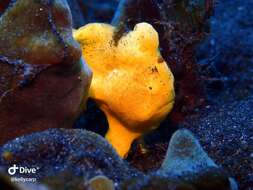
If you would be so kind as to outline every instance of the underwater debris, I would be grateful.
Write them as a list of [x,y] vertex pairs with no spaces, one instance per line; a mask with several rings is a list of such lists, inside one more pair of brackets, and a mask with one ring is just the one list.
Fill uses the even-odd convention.
[[72,26],[70,10],[65,0],[46,1],[28,0],[19,0],[12,4],[4,13],[0,18],[0,128],[1,132],[0,137],[0,145],[20,135],[55,127],[58,128],[71,127],[76,118],[81,110],[87,96],[91,78],[91,72],[85,63],[81,60],[81,50],[78,44],[72,37]]
[[83,51],[83,55],[89,65],[93,71],[93,78],[90,90],[90,96],[100,107],[106,114],[109,124],[109,130],[105,136],[118,152],[120,156],[125,157],[129,150],[132,142],[143,134],[158,127],[160,123],[167,115],[171,110],[173,106],[175,96],[174,91],[174,78],[166,63],[162,58],[158,50],[159,42],[157,33],[152,26],[146,23],[141,23],[136,25],[133,31],[124,36],[116,43],[113,38],[115,28],[109,25],[103,24],[89,24],[74,32],[75,39],[81,44]]

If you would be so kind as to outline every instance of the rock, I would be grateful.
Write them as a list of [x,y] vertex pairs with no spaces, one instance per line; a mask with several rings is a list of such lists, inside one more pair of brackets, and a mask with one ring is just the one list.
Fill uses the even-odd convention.
[[156,189],[161,190],[197,190],[191,184],[183,182],[181,182],[177,180],[170,179],[162,176],[156,176],[151,175],[149,176],[145,176],[138,178],[134,178],[126,181],[122,184],[120,189],[123,190],[152,190]]
[[6,175],[0,174],[0,188],[4,190],[6,189],[7,190],[20,190],[17,185],[13,184],[10,180]]
[[40,131],[50,128],[67,128],[71,127],[74,121],[79,114],[87,96],[91,78],[91,72],[81,58],[81,51],[78,43],[73,40],[72,35],[72,26],[70,10],[65,0],[46,1],[40,0],[19,0],[14,3],[5,11],[0,20],[0,128],[1,132],[0,139],[0,144],[21,135],[33,132]]
[[112,181],[106,177],[104,176],[97,176],[89,180],[89,184],[92,189],[95,190],[114,190],[114,186],[113,181]]
[[168,174],[171,173],[176,176],[180,176],[184,175],[185,172],[196,173],[200,172],[203,168],[212,167],[217,167],[216,165],[211,158],[210,159],[204,150],[203,150],[201,146],[197,140],[190,131],[186,130],[180,130],[176,132],[175,132],[170,141],[169,147],[166,154],[166,157],[161,167],[160,171]]
[[3,190],[51,190],[49,189],[45,186],[39,184],[33,183],[35,184],[23,183],[15,183],[11,181],[10,177],[7,176],[3,174],[0,174],[0,188]]
[[[56,176],[64,172],[68,172],[72,175],[77,177],[83,177],[88,180],[96,176],[101,175],[105,176],[111,179],[116,183],[118,183],[128,178],[141,175],[143,175],[134,169],[132,169],[117,155],[115,151],[108,142],[101,137],[94,133],[79,129],[51,129],[46,131],[25,136],[16,139],[4,145],[0,150],[0,155],[4,155],[5,151],[12,155],[10,160],[2,156],[0,160],[0,165],[5,168],[5,171],[14,164],[18,167],[38,168],[36,174],[29,174],[23,175],[18,173],[14,176],[23,176],[27,177],[31,176],[40,182],[46,179],[51,179],[51,177]],[[72,177],[70,181],[74,178]]]
[[253,96],[247,99],[242,101],[237,101],[223,105],[215,106],[209,106],[198,114],[187,119],[185,123],[181,125],[182,128],[186,128],[192,130],[200,140],[204,148],[212,158],[234,176],[239,183],[239,189],[250,189],[253,185],[253,161],[250,155],[253,151],[253,106]]
[[52,176],[44,178],[41,182],[41,183],[46,184],[49,188],[50,186],[50,190],[89,190],[96,190],[91,188],[88,183],[84,178],[84,177],[77,176],[70,172],[66,171],[58,174],[56,176]]
[[216,165],[212,159],[208,157],[208,156],[201,146],[198,141],[190,131],[184,129],[176,131],[170,141],[169,147],[167,152],[166,157],[159,171],[160,174],[168,176],[172,178],[179,179],[187,182],[193,185],[198,189],[207,190],[217,189],[222,190],[226,190],[230,189],[229,177],[227,175],[221,168]]
[[82,10],[78,0],[67,0],[70,8],[71,9],[73,24],[73,28],[76,28],[82,26],[86,23],[85,20],[85,16],[84,18],[85,12],[82,12]]
[[[28,184],[20,183],[22,184],[18,184],[18,186],[20,189],[21,190],[52,190],[54,189],[49,189],[49,188],[43,185],[39,184]],[[86,190],[85,188],[84,190]]]
[[[91,132],[79,129],[50,129],[50,130],[21,137],[9,142],[0,148],[0,156],[1,154],[0,164],[6,173],[8,168],[12,167],[14,163],[18,167],[37,168],[36,174],[20,174],[16,173],[14,177],[31,177],[36,178],[38,182],[45,184],[52,189],[66,188],[78,190],[96,186],[99,190],[99,185],[106,183],[109,189],[113,189],[112,182],[103,176],[105,176],[113,180],[116,189],[152,189],[157,188],[163,190],[171,190],[175,189],[192,190],[227,189],[222,187],[229,184],[229,180],[226,174],[219,168],[214,163],[204,152],[199,144],[188,131],[184,130],[178,132],[173,136],[168,153],[169,157],[164,161],[163,166],[160,171],[150,174],[146,176],[135,170],[130,168],[116,153],[114,149],[101,137]],[[187,140],[185,141],[192,146],[185,148],[182,140]],[[177,164],[179,162],[183,164],[175,168],[172,164]],[[193,159],[200,161],[200,165],[196,164]],[[182,153],[184,158],[177,159]],[[178,150],[172,150],[172,145]],[[187,162],[190,166],[189,168],[184,162]],[[89,180],[86,187],[85,180]],[[199,154],[194,156],[194,151]],[[187,155],[192,157],[190,160]],[[200,159],[206,159],[206,162]]]
[[94,22],[109,23],[111,20],[116,9],[118,2],[118,0],[109,0],[111,1],[105,0],[93,0],[92,2],[88,1],[78,0],[68,0],[68,2],[70,6],[73,17],[74,25],[75,28],[78,28],[88,23]]
[[217,166],[211,158],[207,154],[203,149],[198,141],[190,131],[184,129],[178,131],[172,136],[165,160],[164,161],[161,168],[157,172],[150,173],[146,176],[143,176],[125,181],[121,186],[123,190],[148,189],[159,189],[163,190],[178,189],[209,190],[219,189],[220,190],[227,190],[229,189],[234,190],[238,190],[237,184],[234,179],[230,177],[221,167]]

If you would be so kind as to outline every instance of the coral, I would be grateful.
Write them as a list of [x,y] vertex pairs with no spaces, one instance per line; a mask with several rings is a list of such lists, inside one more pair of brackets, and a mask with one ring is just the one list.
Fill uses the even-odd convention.
[[73,39],[71,35],[72,25],[69,8],[65,1],[66,0],[58,0],[53,3],[40,1],[28,0],[21,0],[23,1],[18,1],[2,15],[0,23],[0,42],[1,44],[0,49],[1,57],[5,57],[12,61],[16,60],[21,60],[29,64],[60,64],[66,63],[66,64],[75,62],[80,59],[81,53],[78,44]]
[[[37,182],[48,186],[51,190],[64,188],[69,189],[89,189],[89,186],[99,189],[103,183],[110,189],[120,189],[124,190],[137,189],[156,189],[166,190],[181,189],[198,190],[229,189],[236,190],[236,184],[231,183],[233,180],[207,156],[198,142],[188,130],[180,130],[173,135],[167,155],[160,170],[152,172],[146,175],[130,167],[117,155],[115,151],[107,141],[98,135],[81,129],[51,129],[46,131],[20,137],[6,144],[0,148],[0,164],[4,171],[15,163],[19,166],[35,167],[39,170],[34,174],[15,174],[15,177],[37,177]],[[13,155],[7,159],[4,155],[6,152]],[[234,188],[230,188],[230,184],[234,184]],[[113,180],[113,185],[111,180],[109,178]]]
[[179,179],[193,185],[198,189],[203,189],[207,190],[218,189],[222,190],[233,189],[237,189],[236,184],[233,179],[228,176],[226,172],[224,172],[222,168],[216,165],[203,149],[198,141],[191,132],[185,129],[181,129],[174,133],[170,141],[166,156],[162,165],[158,172],[162,175],[168,176],[173,179]]
[[0,128],[1,132],[0,139],[0,144],[3,143],[20,135],[55,127],[71,127],[83,106],[87,95],[91,79],[91,72],[81,58],[81,50],[79,44],[72,38],[72,26],[70,10],[65,0],[46,1],[28,0],[18,0],[6,9],[0,19]]
[[114,189],[114,185],[113,181],[104,176],[97,176],[89,180],[89,185],[90,185],[92,189],[97,190],[114,190],[115,188]]
[[[17,174],[14,176],[19,177],[19,176],[37,178],[38,182],[44,182],[49,180],[48,184],[54,185],[52,177],[58,176],[55,180],[55,185],[60,184],[56,181],[62,180],[64,175],[66,179],[63,184],[71,183],[73,180],[73,176],[75,176],[77,181],[83,177],[88,180],[99,175],[105,175],[116,183],[118,183],[130,177],[143,175],[136,170],[128,166],[126,162],[121,159],[109,143],[105,139],[94,133],[79,129],[49,129],[49,130],[28,135],[23,136],[9,142],[0,148],[0,164],[5,170],[14,164],[20,166],[35,167],[40,169],[34,174]],[[10,152],[12,155],[12,159],[7,159],[3,156],[5,152]]]
[[195,138],[191,132],[183,129],[176,132],[175,133],[172,137],[170,141],[170,144],[167,152],[166,157],[162,165],[161,172],[167,173],[173,175],[178,176],[182,175],[186,172],[196,172],[196,173],[201,170],[208,167],[217,167],[215,163],[210,159],[199,143]]
[[74,28],[78,28],[84,25],[85,24],[93,22],[110,22],[118,3],[118,0],[94,0],[90,1],[76,0],[68,0],[71,9],[74,22],[73,24]]
[[142,134],[158,127],[160,123],[172,109],[174,101],[174,77],[161,56],[158,50],[159,42],[158,35],[151,25],[146,23],[142,23],[135,26],[134,30],[121,38],[116,42],[114,38],[115,28],[109,25],[103,24],[90,24],[85,26],[74,32],[75,39],[81,44],[83,51],[83,56],[93,71],[94,75],[90,90],[90,97],[95,100],[105,113],[109,123],[109,130],[106,137],[113,145],[122,157],[126,156],[133,140],[141,136]]
[[155,171],[151,172],[144,176],[138,176],[138,178],[132,178],[123,182],[121,185],[121,190],[140,190],[138,189],[147,190],[155,189],[164,190],[172,190],[176,189],[191,190],[212,190],[216,189],[223,190],[238,190],[237,185],[235,181],[220,167],[216,165],[212,159],[208,157],[206,153],[203,149],[198,141],[191,132],[185,129],[181,129],[174,133],[170,141],[166,156],[160,169]]

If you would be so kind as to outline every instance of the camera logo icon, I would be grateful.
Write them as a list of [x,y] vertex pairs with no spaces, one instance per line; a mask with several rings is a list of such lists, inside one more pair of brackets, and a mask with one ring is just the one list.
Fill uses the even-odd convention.
[[8,169],[9,176],[10,175],[15,175],[17,171],[18,169],[19,171],[19,167],[18,167],[14,164],[13,166]]
[[38,167],[36,168],[22,167],[23,166],[19,167],[15,164],[13,166],[8,169],[8,174],[12,176],[16,174],[16,173],[21,174],[36,174],[39,169]]

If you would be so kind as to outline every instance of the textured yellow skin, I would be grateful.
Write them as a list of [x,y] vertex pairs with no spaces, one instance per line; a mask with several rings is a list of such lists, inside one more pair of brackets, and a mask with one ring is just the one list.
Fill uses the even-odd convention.
[[93,71],[93,78],[90,90],[90,97],[94,99],[106,115],[109,123],[109,130],[106,136],[108,140],[114,147],[121,157],[125,157],[129,150],[132,142],[143,134],[158,127],[160,123],[172,109],[174,101],[174,78],[165,61],[164,62],[158,50],[159,43],[158,34],[152,26],[146,23],[141,23],[135,26],[134,30],[123,36],[116,44],[113,38],[115,30],[113,26],[105,24],[95,24],[97,23],[84,26],[74,32],[74,37],[81,45],[84,57],[90,67]]

